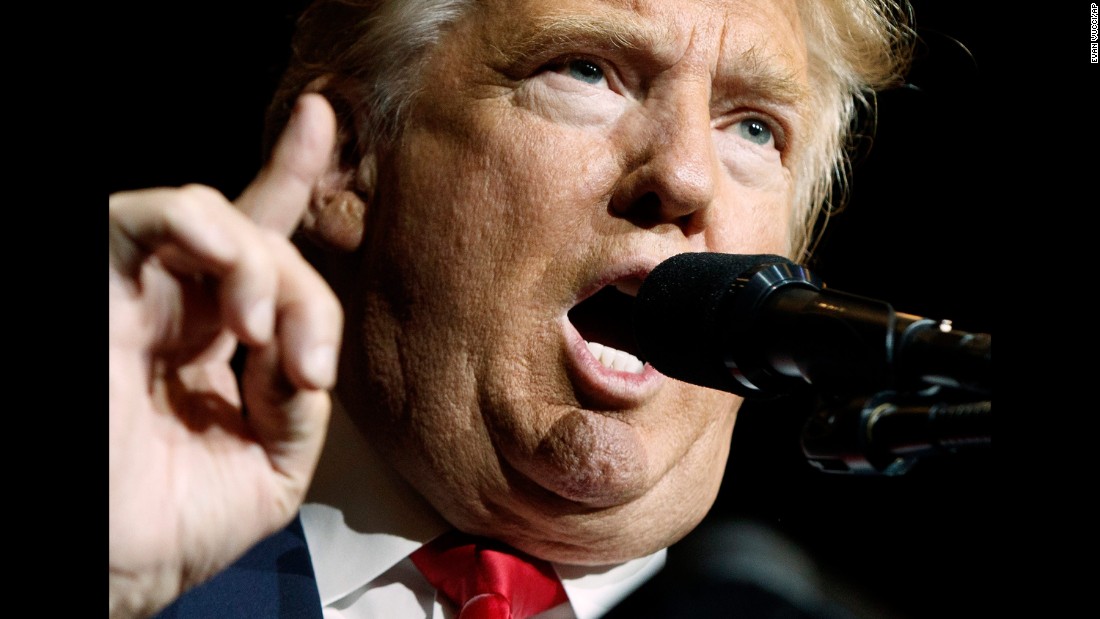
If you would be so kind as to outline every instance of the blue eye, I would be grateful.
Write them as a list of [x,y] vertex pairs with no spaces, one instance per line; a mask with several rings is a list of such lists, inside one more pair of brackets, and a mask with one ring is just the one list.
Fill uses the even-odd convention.
[[597,84],[604,80],[604,74],[601,68],[592,62],[581,59],[568,61],[564,67],[569,76],[581,81],[592,84]]
[[756,144],[765,145],[772,141],[773,137],[772,132],[765,123],[757,119],[744,119],[738,123],[738,132],[740,136]]

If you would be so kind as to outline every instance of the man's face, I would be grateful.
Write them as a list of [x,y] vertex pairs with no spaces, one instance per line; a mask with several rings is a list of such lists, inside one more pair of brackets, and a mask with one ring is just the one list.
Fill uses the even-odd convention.
[[806,53],[796,10],[788,1],[676,1],[523,0],[486,2],[471,10],[429,55],[426,74],[401,140],[379,156],[376,191],[368,213],[364,261],[348,299],[350,355],[343,361],[341,394],[366,432],[419,491],[452,523],[471,532],[492,535],[543,558],[595,565],[637,557],[673,543],[695,526],[710,507],[719,488],[739,401],[736,396],[678,382],[626,357],[614,363],[615,349],[636,353],[628,335],[630,297],[655,264],[683,252],[789,253],[794,162],[803,150]]

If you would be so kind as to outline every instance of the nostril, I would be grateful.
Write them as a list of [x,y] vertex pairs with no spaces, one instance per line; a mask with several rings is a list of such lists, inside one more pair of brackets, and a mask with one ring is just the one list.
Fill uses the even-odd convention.
[[657,192],[647,192],[624,206],[617,207],[613,204],[610,208],[612,215],[626,219],[638,227],[648,230],[652,229],[662,224],[672,223],[682,230],[685,236],[691,236],[701,231],[705,227],[706,209],[692,210],[674,208],[661,199]]
[[612,206],[613,213],[630,221],[640,227],[647,229],[653,228],[663,222],[661,200],[655,192],[648,192],[636,198],[626,201],[617,208]]

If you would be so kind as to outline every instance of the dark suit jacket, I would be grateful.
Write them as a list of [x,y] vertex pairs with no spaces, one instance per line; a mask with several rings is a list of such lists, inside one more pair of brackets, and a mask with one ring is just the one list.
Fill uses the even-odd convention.
[[235,563],[206,583],[188,592],[157,616],[162,619],[322,619],[321,605],[311,561],[300,522],[297,517],[287,528],[260,542]]

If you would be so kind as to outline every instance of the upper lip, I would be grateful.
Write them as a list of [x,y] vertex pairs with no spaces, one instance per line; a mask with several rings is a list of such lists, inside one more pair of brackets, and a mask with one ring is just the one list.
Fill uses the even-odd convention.
[[604,267],[579,290],[572,306],[574,307],[607,286],[614,286],[620,291],[635,298],[641,286],[648,275],[661,260],[637,257],[632,259],[619,261]]

